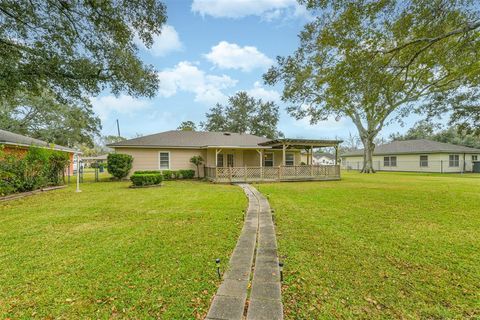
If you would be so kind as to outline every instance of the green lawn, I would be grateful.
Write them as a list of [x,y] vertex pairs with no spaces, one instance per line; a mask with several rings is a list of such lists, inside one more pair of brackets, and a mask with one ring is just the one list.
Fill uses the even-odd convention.
[[436,175],[405,173],[380,173],[372,175],[362,175],[358,173],[343,173],[343,181],[264,184],[257,185],[259,190],[268,196],[275,211],[280,254],[285,262],[285,276],[283,296],[286,317],[290,319],[373,318],[424,319],[480,318],[480,175]]
[[205,314],[218,285],[214,260],[219,256],[226,264],[243,224],[242,211],[247,204],[241,188],[225,185],[215,185],[199,182],[176,181],[164,183],[162,188],[128,189],[129,182],[82,183],[82,193],[74,193],[74,183],[67,189],[54,191],[0,204],[0,319],[57,318],[69,319],[78,318],[128,318],[143,319],[148,318],[181,319],[199,318]]

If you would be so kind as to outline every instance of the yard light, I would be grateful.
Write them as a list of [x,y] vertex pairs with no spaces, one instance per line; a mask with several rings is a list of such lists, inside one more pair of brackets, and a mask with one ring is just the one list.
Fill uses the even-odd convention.
[[81,192],[80,187],[80,158],[78,153],[77,155],[77,173],[76,171],[77,175],[76,180],[77,180],[76,185],[76,193]]
[[283,262],[279,262],[280,276],[280,281],[283,282],[283,268],[284,264]]
[[220,268],[220,259],[218,258],[217,257],[216,262],[217,274],[219,279],[221,279]]

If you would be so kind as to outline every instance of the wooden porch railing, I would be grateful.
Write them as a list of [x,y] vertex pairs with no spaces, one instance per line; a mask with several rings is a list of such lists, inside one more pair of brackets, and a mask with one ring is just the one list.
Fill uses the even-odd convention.
[[215,182],[249,182],[272,181],[295,181],[318,180],[336,180],[340,179],[340,165],[302,165],[300,166],[288,166],[266,167],[205,167],[205,178]]

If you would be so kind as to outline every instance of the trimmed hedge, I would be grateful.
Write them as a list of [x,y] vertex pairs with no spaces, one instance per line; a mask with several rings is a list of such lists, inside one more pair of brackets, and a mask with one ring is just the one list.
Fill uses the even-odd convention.
[[195,170],[187,169],[189,170],[179,170],[175,171],[169,170],[165,170],[161,171],[163,176],[165,180],[185,179],[193,179],[195,175]]
[[163,173],[159,170],[142,170],[138,171],[135,171],[134,174],[161,174]]
[[131,181],[134,186],[143,186],[156,185],[160,184],[163,180],[163,178],[162,174],[158,173],[141,173],[135,172],[130,178]]
[[195,175],[195,170],[188,169],[190,170],[178,170],[178,173],[180,177],[180,179],[193,179]]

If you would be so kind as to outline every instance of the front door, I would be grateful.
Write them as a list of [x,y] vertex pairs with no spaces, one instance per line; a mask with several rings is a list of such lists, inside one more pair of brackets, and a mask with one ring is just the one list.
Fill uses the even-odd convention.
[[227,154],[227,167],[234,167],[234,154]]

